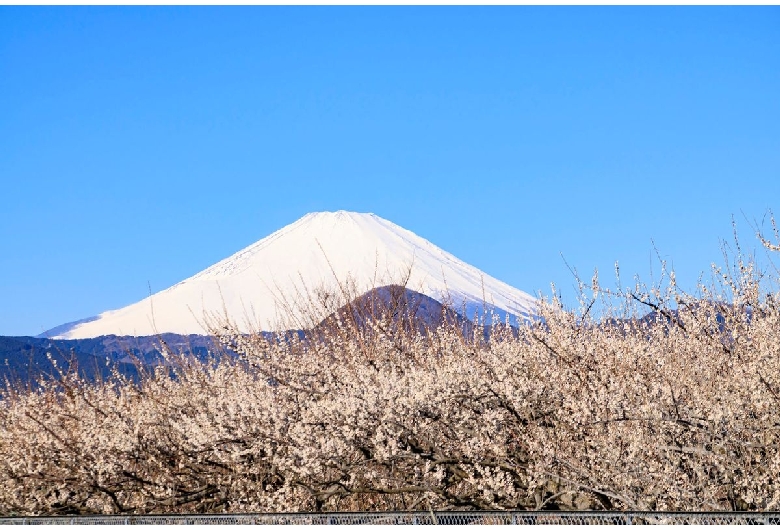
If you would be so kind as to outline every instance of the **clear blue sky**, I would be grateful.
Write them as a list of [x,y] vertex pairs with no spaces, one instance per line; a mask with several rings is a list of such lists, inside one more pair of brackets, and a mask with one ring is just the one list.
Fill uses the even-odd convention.
[[494,276],[528,292],[549,294],[551,281],[570,291],[573,280],[560,255],[587,275],[597,266],[609,281],[616,259],[625,275],[650,275],[653,243],[689,286],[720,257],[719,241],[731,237],[731,215],[736,216],[746,242],[753,242],[747,219],[760,221],[770,207],[780,214],[780,8],[680,7],[324,8],[0,7],[0,335],[36,334],[52,326],[126,305],[175,283],[314,210],[371,211],[413,231]]

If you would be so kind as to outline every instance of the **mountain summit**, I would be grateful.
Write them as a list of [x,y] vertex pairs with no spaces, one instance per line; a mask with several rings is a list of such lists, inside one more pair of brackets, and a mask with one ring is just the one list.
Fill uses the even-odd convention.
[[142,336],[167,332],[181,334],[206,334],[203,323],[204,315],[228,315],[247,330],[279,330],[284,316],[296,316],[296,302],[303,294],[337,289],[347,281],[362,293],[382,285],[404,282],[407,288],[447,303],[470,319],[487,308],[501,319],[508,317],[513,321],[533,314],[535,302],[533,297],[486,274],[411,232],[373,214],[340,211],[311,213],[193,276],[134,304],[51,330],[53,338],[88,338],[111,334]]

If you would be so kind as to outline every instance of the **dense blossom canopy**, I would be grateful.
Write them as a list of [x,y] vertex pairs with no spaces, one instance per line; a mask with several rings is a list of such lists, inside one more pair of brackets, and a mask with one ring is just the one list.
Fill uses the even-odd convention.
[[[169,356],[169,364],[155,368],[136,384],[119,378],[94,384],[69,373],[29,390],[8,389],[0,404],[0,513],[9,514],[480,509],[778,510],[780,503],[780,304],[751,265],[739,259],[732,272],[718,273],[718,281],[691,297],[679,291],[671,274],[662,287],[634,287],[608,294],[594,278],[591,295],[578,310],[566,310],[554,300],[540,304],[540,320],[517,329],[498,324],[488,330],[443,320],[435,330],[403,323],[410,313],[381,310],[370,320],[342,311],[304,338],[294,335],[276,340],[240,333],[229,321],[213,322],[215,336],[238,356],[207,361]],[[597,296],[620,301],[597,319],[590,314]]]

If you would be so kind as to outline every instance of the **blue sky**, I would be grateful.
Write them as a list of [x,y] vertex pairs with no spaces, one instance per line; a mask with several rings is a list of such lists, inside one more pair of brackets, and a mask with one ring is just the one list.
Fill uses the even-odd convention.
[[616,260],[626,276],[650,277],[654,247],[674,265],[681,283],[690,285],[720,257],[720,240],[729,240],[734,215],[746,244],[753,244],[749,221],[761,221],[769,209],[780,210],[780,8],[686,7],[339,7],[171,7],[0,7],[0,335],[36,334],[55,325],[123,306],[175,283],[314,210],[371,211],[413,231],[494,276],[528,292],[548,294],[553,281],[571,296],[573,279],[561,256],[588,277],[596,266],[608,284]]

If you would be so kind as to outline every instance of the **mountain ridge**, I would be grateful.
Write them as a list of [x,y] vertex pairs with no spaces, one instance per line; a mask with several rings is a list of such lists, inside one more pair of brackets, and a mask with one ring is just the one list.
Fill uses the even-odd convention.
[[533,316],[536,301],[532,296],[488,275],[412,232],[374,214],[340,211],[310,213],[196,274],[136,303],[45,332],[42,336],[61,339],[89,338],[106,335],[124,335],[145,336],[168,332],[184,335],[208,333],[208,320],[230,317],[245,331],[275,331],[301,327],[300,322],[306,315],[300,299],[315,290],[337,290],[346,282],[352,282],[358,295],[380,285],[402,284],[415,291],[462,310],[468,319],[478,318],[487,310],[502,320],[508,318],[515,323]]

